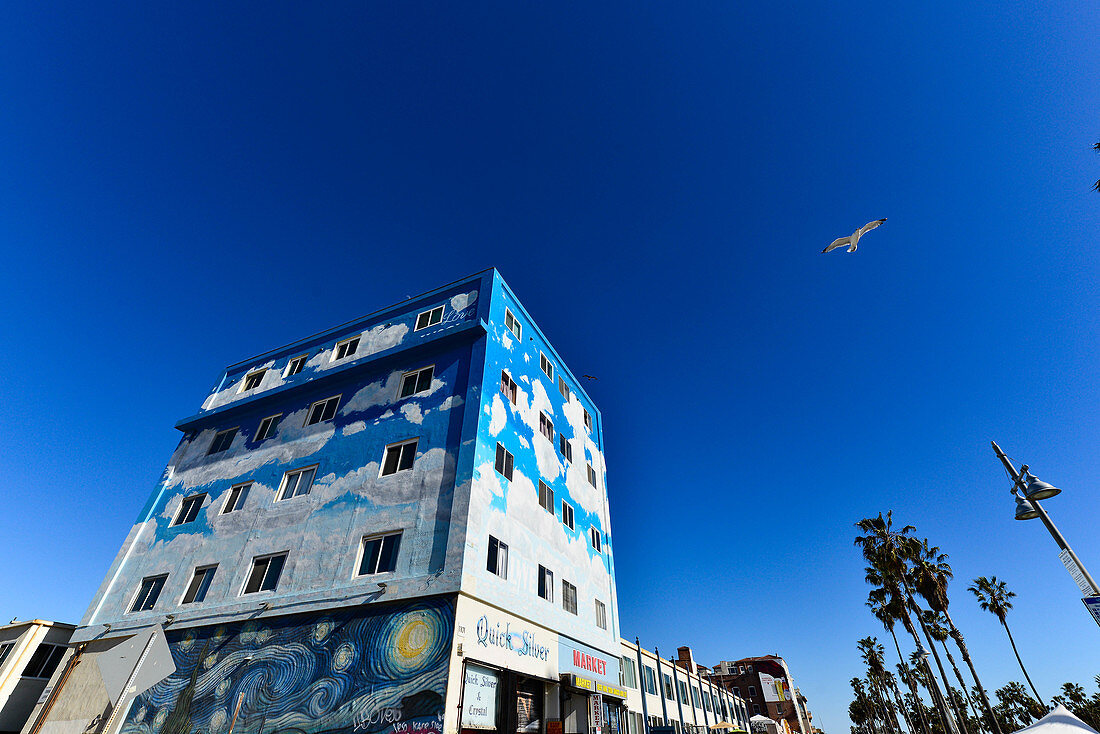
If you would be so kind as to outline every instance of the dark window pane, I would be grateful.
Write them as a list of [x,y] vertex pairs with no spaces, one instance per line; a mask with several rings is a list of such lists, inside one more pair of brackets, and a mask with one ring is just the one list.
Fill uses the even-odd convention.
[[387,475],[394,474],[397,470],[400,454],[400,447],[391,446],[386,449],[382,474]]
[[333,398],[325,403],[322,418],[322,420],[331,420],[335,415],[339,401],[339,398]]
[[497,564],[498,544],[496,539],[490,536],[488,545],[487,564],[487,570],[490,572],[495,574],[497,571]]
[[504,473],[505,451],[502,445],[498,443],[496,449],[496,455],[495,468],[497,472],[502,474]]
[[400,535],[391,535],[386,537],[382,541],[382,547],[378,563],[377,571],[381,573],[394,571],[396,566],[396,561],[400,540]]
[[513,467],[514,457],[510,453],[506,453],[505,460],[505,470],[504,474],[507,479],[511,480],[513,476]]
[[417,377],[416,392],[427,391],[430,387],[434,372],[434,368],[428,368],[421,371]]
[[274,590],[278,583],[284,564],[286,556],[284,555],[271,557],[268,568],[261,586],[261,590]]
[[408,397],[416,392],[416,375],[411,374],[404,377],[400,397]]
[[307,494],[310,490],[315,474],[316,469],[312,467],[299,473],[294,495],[292,496],[297,496]]
[[375,573],[381,549],[381,539],[377,538],[366,541],[362,560],[359,571],[360,575]]
[[399,470],[406,470],[412,468],[415,456],[417,445],[416,441],[403,445],[401,448],[401,460]]
[[267,569],[270,559],[265,558],[254,562],[253,569],[246,586],[245,593],[253,593],[260,590],[264,575]]

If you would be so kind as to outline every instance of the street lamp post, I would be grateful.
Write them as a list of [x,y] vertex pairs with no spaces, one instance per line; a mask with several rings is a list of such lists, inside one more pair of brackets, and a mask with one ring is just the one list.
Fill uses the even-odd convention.
[[991,442],[993,449],[1013,480],[1012,494],[1017,498],[1017,508],[1016,519],[1021,520],[1039,517],[1043,522],[1058,546],[1071,560],[1091,590],[1091,593],[1082,587],[1083,593],[1100,596],[1100,588],[1081,562],[1041,505],[1040,500],[1056,496],[1061,490],[1037,479],[1030,473],[1028,465],[1022,465],[1019,473],[996,442]]

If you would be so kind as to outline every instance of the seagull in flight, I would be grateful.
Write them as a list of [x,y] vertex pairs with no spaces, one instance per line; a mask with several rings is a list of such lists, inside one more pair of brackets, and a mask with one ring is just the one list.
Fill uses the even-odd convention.
[[827,253],[839,247],[848,246],[848,253],[856,251],[858,243],[861,237],[868,232],[876,228],[885,222],[887,218],[882,218],[868,223],[849,236],[836,239],[832,243],[822,250],[822,253]]

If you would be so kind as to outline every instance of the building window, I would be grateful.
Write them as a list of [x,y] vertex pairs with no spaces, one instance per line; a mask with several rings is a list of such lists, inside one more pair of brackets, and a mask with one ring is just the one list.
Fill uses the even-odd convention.
[[685,682],[681,681],[677,681],[677,686],[679,697],[679,701],[682,703],[689,703],[689,696],[687,686]]
[[14,642],[7,642],[3,643],[0,643],[0,665],[2,665],[6,659],[10,652],[14,646]]
[[157,576],[144,578],[140,586],[138,592],[129,610],[131,612],[147,611],[153,609],[156,602],[167,578],[167,574]]
[[389,445],[385,448],[380,476],[387,476],[412,469],[418,445],[418,438],[403,442]]
[[272,436],[275,432],[279,424],[282,414],[265,417],[261,422],[257,431],[254,441],[257,442],[262,441]]
[[563,434],[559,433],[559,446],[560,452],[567,463],[572,463],[572,450],[571,443],[567,440]]
[[562,503],[562,523],[571,530],[575,530],[574,517],[574,508],[563,500]]
[[222,509],[221,514],[227,514],[236,510],[242,506],[247,491],[250,487],[252,483],[245,483],[231,487],[228,494]]
[[193,577],[187,588],[182,600],[181,604],[200,603],[204,601],[213,578],[217,567],[216,565],[212,565],[195,569]]
[[512,481],[514,459],[513,455],[504,448],[502,444],[498,443],[496,449],[495,469],[500,474],[505,477],[508,481]]
[[571,391],[569,387],[565,382],[563,378],[559,374],[558,381],[558,385],[559,391],[566,402],[569,402],[571,398]]
[[216,433],[207,453],[209,455],[220,453],[228,449],[236,435],[238,428],[232,428]]
[[598,528],[594,526],[590,528],[590,541],[592,546],[598,553],[602,553],[602,537]]
[[507,372],[502,370],[501,375],[501,391],[514,406],[517,401],[517,384],[515,383]]
[[341,396],[336,396],[313,403],[309,411],[305,425],[307,426],[316,424],[323,421],[331,420],[335,415]]
[[285,372],[284,377],[289,377],[300,373],[304,367],[308,359],[308,355],[300,355],[300,356],[293,358],[289,361]]
[[636,690],[638,686],[635,662],[631,659],[625,656],[621,658],[621,674],[620,678],[622,686]]
[[522,325],[509,309],[505,308],[505,320],[504,318],[505,327],[518,339],[522,339]]
[[577,590],[575,586],[563,579],[562,582],[562,590],[563,606],[564,610],[572,614],[577,615],[578,611]]
[[732,692],[734,695],[739,697],[740,695],[739,687],[732,687]]
[[538,595],[549,602],[553,602],[553,595],[554,579],[553,572],[541,565],[538,566]]
[[606,607],[604,603],[597,599],[595,601],[595,614],[596,626],[602,629],[607,629],[607,624]]
[[554,493],[553,489],[540,479],[539,482],[539,505],[553,515],[555,508],[554,497]]
[[67,648],[63,646],[43,643],[38,646],[24,670],[21,677],[32,678],[49,679],[57,668]]
[[400,398],[404,398],[422,392],[426,391],[430,388],[434,372],[434,366],[429,366],[418,370],[405,373],[403,376],[400,394]]
[[401,532],[363,538],[361,549],[362,553],[357,576],[393,572],[396,567],[396,562],[400,544]]
[[671,677],[667,674],[662,674],[662,677],[664,693],[665,698],[671,700],[675,700],[673,686]]
[[184,499],[171,525],[175,526],[191,522],[195,520],[207,496],[205,492]]
[[657,687],[656,683],[655,670],[649,666],[642,664],[643,676],[643,685],[645,692],[651,695],[657,695]]
[[588,481],[593,487],[597,487],[597,482],[596,473],[590,462],[587,465],[587,477]]
[[507,579],[508,557],[508,546],[493,536],[489,536],[487,560],[487,570],[503,579]]
[[756,697],[756,690],[755,686],[749,686],[748,689],[748,693],[750,697],[751,698]]
[[414,330],[415,331],[439,324],[441,321],[444,309],[443,304],[427,311],[418,314],[415,325]]
[[289,471],[284,474],[282,485],[276,501],[281,501],[308,494],[314,481],[317,465],[305,468]]
[[747,666],[747,672],[751,674],[751,673],[755,672],[753,671],[753,667],[751,664]]
[[745,669],[743,665],[741,666],[739,666],[739,672],[740,674],[744,674],[745,673]]
[[551,419],[544,413],[540,412],[540,432],[552,442],[553,442],[555,433],[554,432],[554,425]]
[[587,430],[592,431],[592,421],[590,413],[586,409],[582,408],[584,425]]
[[761,713],[759,704],[753,704],[753,711],[754,715],[758,715]]
[[338,361],[353,356],[356,352],[360,342],[360,336],[355,337],[338,343],[337,344],[331,361]]
[[287,551],[282,553],[253,558],[251,570],[242,594],[249,594],[264,591],[274,591],[278,584],[287,556]]
[[247,392],[255,389],[259,387],[266,372],[266,369],[262,369],[251,373],[247,374],[242,383],[241,392]]
[[552,362],[547,358],[545,354],[540,352],[540,366],[542,370],[546,375],[546,376],[552,380],[554,379],[554,368]]
[[691,688],[692,705],[696,708],[701,708],[701,703],[699,694],[699,690],[694,684]]

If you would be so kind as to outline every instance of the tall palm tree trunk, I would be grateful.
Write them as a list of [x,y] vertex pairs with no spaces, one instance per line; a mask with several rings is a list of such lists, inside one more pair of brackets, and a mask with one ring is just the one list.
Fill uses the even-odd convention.
[[[936,662],[946,689],[949,680],[946,674],[940,657],[929,632],[918,611],[916,616],[929,647]],[[950,723],[946,723],[946,730],[949,734],[954,730],[959,731],[963,734],[969,734],[950,695],[945,695],[946,703],[954,713],[957,724],[953,729]],[[907,583],[905,587],[909,603],[913,609],[919,609],[915,602]],[[945,714],[948,713],[945,707]],[[944,717],[949,718],[949,715]]]
[[948,624],[950,634],[958,647],[963,658],[970,670],[971,674],[974,679],[990,720],[994,734],[1002,734],[1001,728],[988,696],[978,676],[963,637],[945,608],[943,611],[944,617]]
[[877,680],[873,673],[869,673],[868,677],[872,693],[877,700],[878,706],[881,710],[885,729],[888,734],[893,734],[897,726],[896,718],[892,717],[892,713],[890,707],[883,696],[881,682]]
[[[903,675],[903,679],[915,699],[920,700],[916,683],[909,674]],[[919,718],[923,734],[931,734],[931,729],[924,712],[923,707],[918,707]],[[905,660],[901,652],[898,640],[892,626],[888,628],[893,639],[900,662],[904,667]],[[898,671],[901,672],[904,668]]]
[[890,678],[890,689],[894,699],[897,708],[901,713],[909,734],[918,734],[915,730],[910,717],[906,709],[899,689],[893,678]]
[[1046,709],[1047,705],[1043,701],[1028,674],[1021,659],[1008,626],[1004,619],[1002,617],[1000,620],[1006,631],[1010,640],[1011,645],[1021,668],[1039,703]]
[[[952,734],[955,730],[950,720],[950,715],[945,706],[942,700],[938,700],[934,693],[934,686],[928,686],[931,699],[939,712],[943,723],[945,734]],[[915,644],[918,649],[922,646],[918,635],[909,613],[909,607],[904,605],[901,613],[903,624],[910,633],[914,640]],[[912,596],[907,587],[904,591],[911,602]],[[925,660],[925,667],[931,677],[932,674],[930,668]]]
[[980,728],[982,725],[982,717],[972,699],[967,686],[945,640],[944,639],[941,643],[950,665],[959,683],[964,697],[970,709],[969,713],[973,713]]

